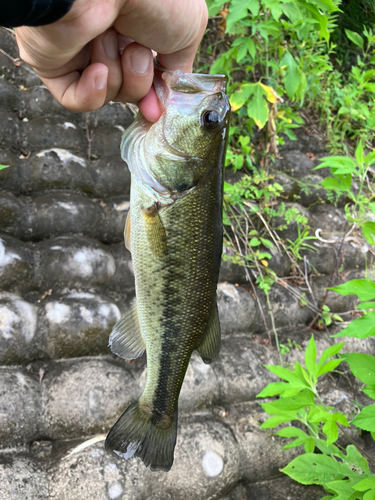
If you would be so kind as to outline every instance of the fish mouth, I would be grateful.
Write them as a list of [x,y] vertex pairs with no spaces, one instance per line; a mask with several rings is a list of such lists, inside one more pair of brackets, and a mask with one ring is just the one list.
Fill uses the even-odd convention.
[[[164,131],[165,110],[168,103],[173,102],[178,105],[179,94],[184,94],[186,100],[186,94],[190,94],[188,103],[189,107],[197,107],[201,106],[203,100],[207,97],[213,98],[217,96],[218,101],[227,98],[225,93],[228,79],[224,74],[211,75],[192,73],[183,73],[179,70],[175,71],[171,71],[164,68],[159,65],[156,57],[154,72],[154,88],[160,105],[163,111],[158,121],[162,121],[163,133]],[[204,160],[205,158],[189,155],[175,148],[168,140],[164,132],[164,141],[165,153],[172,159],[183,161],[184,160]]]

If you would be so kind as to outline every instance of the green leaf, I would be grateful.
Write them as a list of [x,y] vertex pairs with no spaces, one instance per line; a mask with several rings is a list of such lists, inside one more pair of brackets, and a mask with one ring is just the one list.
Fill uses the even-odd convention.
[[361,301],[365,301],[375,299],[375,283],[368,279],[360,279],[356,280],[352,280],[338,286],[330,288],[329,289],[335,291],[343,296],[352,295],[356,295]]
[[249,243],[250,247],[255,247],[260,245],[261,243],[259,239],[255,237],[251,238],[251,239]]
[[318,363],[318,368],[322,367],[327,360],[331,357],[339,353],[339,352],[345,344],[345,342],[343,342],[331,346],[323,351],[323,352]]
[[370,337],[375,335],[375,312],[370,312],[364,316],[353,321],[345,328],[337,334],[331,336],[333,337],[353,337],[361,339]]
[[311,391],[306,391],[306,390],[294,396],[282,398],[266,403],[260,403],[263,408],[268,414],[277,415],[281,412],[298,410],[307,407],[314,405],[314,397]]
[[375,476],[373,477],[369,477],[362,480],[354,486],[352,487],[357,491],[366,491],[369,489],[374,489],[375,491]]
[[342,354],[341,356],[349,365],[350,369],[356,378],[358,378],[362,382],[366,384],[375,384],[375,357],[371,355],[364,354],[358,353],[351,353],[349,354]]
[[345,175],[347,176],[342,176],[344,180],[331,178],[327,177],[322,181],[320,183],[325,189],[337,191],[338,190],[346,192],[350,192],[351,182],[351,176],[349,175]]
[[325,434],[326,434],[327,438],[327,444],[329,445],[335,442],[338,438],[338,429],[337,422],[348,427],[349,425],[344,415],[339,413],[335,413],[330,415],[322,429]]
[[311,376],[315,379],[316,379],[318,367],[316,361],[316,346],[314,338],[314,335],[312,335],[305,352],[305,365]]
[[206,2],[208,9],[209,17],[217,16],[215,15],[220,11],[222,6],[225,3],[221,0],[206,0]]
[[375,302],[364,302],[362,303],[357,305],[356,307],[357,309],[366,310],[371,309],[375,309]]
[[227,18],[226,32],[230,31],[233,24],[243,19],[247,19],[249,17],[248,10],[249,9],[254,17],[259,13],[259,0],[232,0]]
[[313,453],[315,449],[315,443],[313,438],[310,438],[305,441],[304,448],[305,453]]
[[326,434],[327,438],[327,443],[328,445],[334,443],[338,438],[338,427],[335,419],[333,415],[332,415],[330,419],[326,422],[322,429],[323,433]]
[[342,459],[344,459],[344,454],[340,451],[338,447],[337,447],[333,444],[328,445],[326,441],[323,440],[318,438],[314,438],[315,446],[325,455],[330,455],[338,457]]
[[301,389],[310,387],[309,386],[305,380],[300,378],[296,375],[290,370],[286,368],[282,367],[278,365],[265,365],[266,368],[273,373],[279,377],[284,380],[286,380],[290,383],[295,387],[301,388]]
[[4,169],[9,168],[9,165],[1,165],[0,163],[0,171]]
[[375,222],[364,222],[366,223],[362,224],[361,228],[363,235],[368,243],[371,245],[375,245]]
[[[357,469],[359,468],[368,475],[370,475],[369,465],[367,461],[357,449],[354,445],[348,445],[346,450],[347,454],[344,460],[349,467],[352,473],[353,466]],[[348,476],[357,477],[357,473],[355,470],[351,475],[349,472]]]
[[295,412],[291,412],[290,416],[286,414],[284,415],[276,416],[272,416],[269,418],[262,424],[260,426],[261,429],[267,429],[276,427],[281,424],[289,422],[295,419],[296,417]]
[[347,467],[342,463],[338,462],[332,458],[327,456],[312,453],[309,453],[299,456],[294,459],[283,469],[281,471],[302,484],[323,484],[332,481],[342,479],[347,476]]
[[241,86],[239,91],[233,93],[230,97],[230,103],[233,110],[236,111],[242,107],[248,100],[253,93],[255,84],[245,84]]
[[263,245],[269,248],[273,248],[274,246],[272,242],[270,240],[263,238],[260,237],[260,239]]
[[362,37],[357,33],[350,30],[345,29],[346,36],[356,45],[360,47],[363,51],[364,45],[364,41]]
[[248,116],[254,120],[259,129],[262,129],[268,120],[269,112],[268,106],[267,102],[265,98],[267,95],[265,91],[260,84],[255,84],[253,95],[249,103],[247,108],[247,112]]
[[355,151],[355,155],[357,162],[358,166],[363,167],[364,158],[362,141],[359,141]]
[[329,361],[318,370],[317,377],[319,377],[324,374],[332,371],[343,361],[340,359],[335,359]]
[[[272,397],[274,396],[283,394],[285,390],[289,387],[289,384],[284,382],[275,382],[267,385],[256,397],[259,398]],[[298,387],[297,391],[301,390]]]
[[293,100],[296,93],[299,87],[301,82],[300,71],[296,62],[292,55],[288,52],[286,52],[283,57],[281,61],[281,66],[287,66],[287,68],[284,79],[285,89],[290,99]]
[[363,500],[375,500],[375,492],[374,490],[370,490],[372,491],[368,491],[363,497]]
[[374,400],[375,400],[375,384],[370,384],[361,390],[367,395],[367,396]]
[[288,438],[297,437],[302,437],[306,438],[309,437],[304,431],[298,428],[293,426],[289,426],[282,429],[275,434],[279,436]]
[[375,432],[375,405],[370,405],[362,409],[360,414],[356,416],[352,423],[359,428],[371,432]]
[[348,480],[340,480],[329,482],[324,485],[325,489],[338,495],[330,498],[334,498],[334,500],[355,500],[359,498],[357,492],[353,491],[353,487],[356,483],[357,479],[353,478]]

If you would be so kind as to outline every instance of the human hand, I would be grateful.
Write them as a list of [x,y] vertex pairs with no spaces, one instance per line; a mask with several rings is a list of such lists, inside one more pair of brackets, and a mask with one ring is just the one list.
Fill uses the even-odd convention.
[[69,12],[57,22],[45,26],[16,28],[16,36],[21,58],[33,68],[56,99],[65,107],[74,112],[94,111],[110,101],[137,102],[142,114],[150,121],[156,121],[160,116],[160,109],[152,85],[154,68],[152,50],[157,53],[160,64],[167,69],[191,72],[194,58],[207,23],[207,8],[204,0],[75,0]]

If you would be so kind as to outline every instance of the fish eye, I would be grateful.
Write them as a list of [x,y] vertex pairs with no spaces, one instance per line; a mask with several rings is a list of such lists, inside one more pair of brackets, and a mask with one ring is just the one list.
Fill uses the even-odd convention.
[[220,123],[221,121],[220,116],[218,112],[214,110],[207,110],[202,114],[201,119],[202,124],[206,129],[211,130],[216,129]]

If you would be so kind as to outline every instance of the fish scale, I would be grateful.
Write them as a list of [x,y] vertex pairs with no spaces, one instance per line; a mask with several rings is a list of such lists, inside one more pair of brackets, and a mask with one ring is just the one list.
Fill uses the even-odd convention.
[[110,338],[111,351],[127,359],[132,359],[147,351],[147,378],[143,393],[130,406],[115,424],[107,437],[106,446],[122,458],[140,457],[151,470],[169,470],[172,465],[177,432],[178,398],[193,350],[197,350],[205,363],[210,363],[218,354],[220,346],[220,329],[217,310],[216,293],[222,247],[222,201],[223,167],[229,118],[229,105],[225,92],[225,77],[163,72],[157,70],[154,85],[163,110],[161,119],[155,124],[148,123],[141,115],[125,134],[123,140],[123,157],[127,162],[132,174],[131,199],[129,215],[125,230],[127,247],[131,250],[135,278],[136,300],[132,307],[115,326]]

